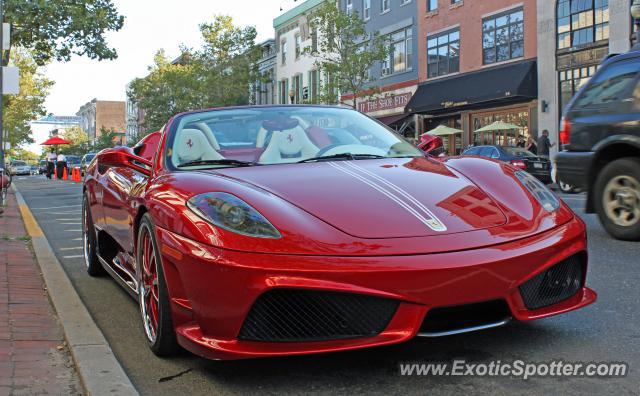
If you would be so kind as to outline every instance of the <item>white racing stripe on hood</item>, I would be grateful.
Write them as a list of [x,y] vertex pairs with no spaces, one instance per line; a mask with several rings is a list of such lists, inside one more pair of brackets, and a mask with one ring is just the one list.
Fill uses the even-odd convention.
[[[446,226],[425,207],[412,196],[408,193],[392,183],[382,178],[367,171],[359,173],[356,173],[360,170],[365,170],[357,166],[355,168],[346,165],[347,163],[326,162],[327,164],[340,171],[366,184],[387,197],[404,209],[425,225],[434,231],[443,232],[447,230]],[[384,187],[379,181],[381,181],[389,187],[402,195],[402,197]],[[412,204],[416,205],[423,214],[410,205]],[[409,199],[408,203],[405,199]],[[428,215],[425,218],[424,214]],[[377,177],[370,177],[372,175]]]

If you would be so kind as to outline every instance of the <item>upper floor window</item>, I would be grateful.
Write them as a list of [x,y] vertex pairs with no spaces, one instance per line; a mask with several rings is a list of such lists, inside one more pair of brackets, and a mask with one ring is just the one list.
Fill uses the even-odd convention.
[[351,15],[353,11],[353,0],[346,0],[346,11],[348,15]]
[[427,7],[427,11],[429,12],[434,11],[438,9],[438,0],[426,0]]
[[398,31],[397,31],[389,35],[390,54],[388,59],[383,62],[382,67],[382,76],[387,75],[412,69],[413,65],[413,53],[412,26]]
[[392,0],[381,0],[381,13],[384,13],[390,11],[390,1]]
[[411,2],[411,0],[401,0],[401,5],[403,5],[407,4]]
[[483,64],[489,64],[499,62],[524,56],[524,30],[523,9],[516,9],[483,20]]
[[311,51],[314,52],[318,51],[318,50],[319,28],[317,26],[313,25],[311,31],[311,41],[312,39],[311,46]]
[[454,5],[460,3],[464,2],[462,1],[464,0],[451,0],[451,4]]
[[295,37],[295,56],[297,60],[300,57],[301,53],[302,42],[301,41],[301,36],[298,34],[296,34]]
[[286,64],[287,50],[287,44],[286,40],[285,40],[281,42],[281,64]]
[[364,20],[368,20],[370,19],[371,7],[371,0],[363,0],[363,18]]
[[609,38],[609,0],[559,0],[557,6],[557,41],[558,49],[562,49],[569,48],[595,42],[601,40],[605,40]]
[[459,29],[453,30],[427,37],[427,56],[428,78],[454,73],[459,71],[460,55],[460,36]]

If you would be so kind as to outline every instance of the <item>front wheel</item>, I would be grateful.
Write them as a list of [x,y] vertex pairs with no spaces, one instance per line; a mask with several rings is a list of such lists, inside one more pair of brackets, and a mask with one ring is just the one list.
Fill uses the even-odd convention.
[[82,215],[83,247],[84,257],[88,275],[93,276],[93,277],[102,275],[105,271],[98,259],[97,252],[97,238],[95,228],[93,225],[88,198],[86,194],[83,196]]
[[145,214],[142,218],[139,229],[137,244],[137,261],[139,265],[139,301],[143,327],[150,349],[158,356],[170,356],[178,350],[178,346],[171,316],[169,297],[162,267],[161,260],[152,220],[149,214]]
[[640,241],[640,159],[634,158],[624,158],[612,162],[605,166],[598,176],[595,185],[595,196],[594,201],[599,218],[606,231],[616,239],[635,241]]

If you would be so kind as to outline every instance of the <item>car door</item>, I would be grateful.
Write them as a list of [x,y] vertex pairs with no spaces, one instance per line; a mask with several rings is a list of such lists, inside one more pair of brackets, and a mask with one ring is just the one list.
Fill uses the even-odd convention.
[[640,118],[638,102],[634,95],[640,69],[640,61],[637,57],[618,61],[608,65],[594,76],[584,89],[580,91],[567,114],[571,124],[571,150],[584,151],[591,150],[594,144],[612,135],[624,134],[626,129],[637,129]]

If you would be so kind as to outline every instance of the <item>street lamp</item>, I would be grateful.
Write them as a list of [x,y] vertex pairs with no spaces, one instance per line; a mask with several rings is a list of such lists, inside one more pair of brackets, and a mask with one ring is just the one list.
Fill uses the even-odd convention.
[[640,0],[634,0],[630,10],[631,15],[634,20],[635,27],[636,31],[636,42],[635,46],[639,46],[640,44]]
[[289,97],[292,105],[293,103],[294,105],[295,97],[295,92],[292,88],[290,91],[289,89]]

